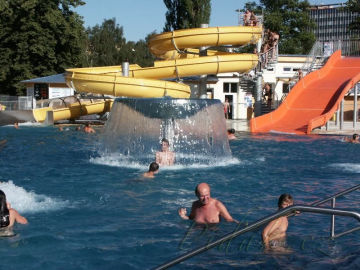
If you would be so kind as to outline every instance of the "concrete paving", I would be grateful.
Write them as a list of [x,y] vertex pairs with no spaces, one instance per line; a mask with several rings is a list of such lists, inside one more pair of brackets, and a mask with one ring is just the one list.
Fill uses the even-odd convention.
[[[347,121],[343,123],[343,126],[341,130],[339,122],[336,126],[335,121],[329,121],[328,127],[324,126],[313,130],[312,134],[331,135],[351,135],[355,133],[359,133],[360,135],[360,122],[356,123],[356,127],[354,129],[354,125],[352,121],[350,122]],[[238,132],[250,132],[249,125],[249,121],[247,120],[226,120],[226,123],[227,129],[232,128],[233,128]]]

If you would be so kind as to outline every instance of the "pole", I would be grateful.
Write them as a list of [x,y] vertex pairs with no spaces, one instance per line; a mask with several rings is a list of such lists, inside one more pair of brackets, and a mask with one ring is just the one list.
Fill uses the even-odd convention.
[[[330,237],[333,238],[335,234],[335,215],[332,215],[331,218],[331,224],[330,233]],[[335,208],[336,200],[336,198],[333,198],[331,202],[331,207],[334,208]]]
[[340,104],[340,130],[343,130],[344,120],[344,100],[343,98]]
[[[200,75],[199,95],[199,98],[204,99],[208,98],[207,97],[207,74],[202,74],[204,75]],[[203,46],[204,47],[200,47],[199,54],[200,52],[200,56],[206,56],[207,54],[207,47]],[[208,24],[201,24],[200,28],[208,28]]]
[[354,130],[356,130],[357,124],[357,113],[358,115],[357,110],[357,94],[358,86],[359,85],[355,84],[354,89],[354,103],[353,120],[353,126]]
[[262,90],[262,79],[261,72],[257,72],[256,90],[255,101],[254,109],[255,115],[255,117],[260,116],[262,112],[261,108]]
[[129,75],[129,62],[122,62],[122,74],[124,77],[128,77]]

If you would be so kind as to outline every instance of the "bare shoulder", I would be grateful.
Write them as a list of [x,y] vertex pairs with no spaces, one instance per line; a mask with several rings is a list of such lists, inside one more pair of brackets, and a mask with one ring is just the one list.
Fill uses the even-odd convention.
[[226,208],[224,204],[220,201],[214,198],[214,203],[217,208],[220,209]]
[[16,209],[12,208],[10,208],[9,211],[10,214],[17,215],[19,214]]

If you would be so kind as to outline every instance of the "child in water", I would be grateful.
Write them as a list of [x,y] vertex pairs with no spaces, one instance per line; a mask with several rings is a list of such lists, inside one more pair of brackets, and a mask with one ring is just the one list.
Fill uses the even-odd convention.
[[[262,233],[262,237],[264,245],[266,250],[272,249],[273,250],[283,250],[285,247],[285,243],[286,233],[288,226],[288,221],[287,216],[283,216],[270,222],[264,229]],[[283,194],[279,197],[278,204],[279,210],[293,205],[293,197],[289,194]]]

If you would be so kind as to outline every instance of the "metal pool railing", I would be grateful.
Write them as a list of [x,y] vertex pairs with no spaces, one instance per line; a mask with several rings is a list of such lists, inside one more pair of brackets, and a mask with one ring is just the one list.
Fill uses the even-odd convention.
[[[343,216],[352,217],[356,219],[360,222],[360,213],[353,211],[349,211],[345,210],[335,209],[335,200],[336,198],[347,194],[360,188],[360,184],[351,188],[342,191],[336,194],[317,202],[312,203],[311,206],[303,205],[294,205],[281,210],[277,212],[252,223],[246,227],[239,230],[235,232],[230,233],[224,236],[217,240],[207,244],[201,247],[188,252],[161,265],[153,269],[158,270],[166,269],[172,266],[188,259],[236,237],[238,236],[254,230],[265,224],[266,224],[275,219],[285,216],[294,215],[297,211],[323,214],[332,215],[331,228],[331,237],[334,238],[342,236],[360,229],[360,226],[349,230],[339,234],[335,236],[334,232],[334,228],[335,216]],[[332,200],[331,204],[332,208],[328,208],[316,207]]]

